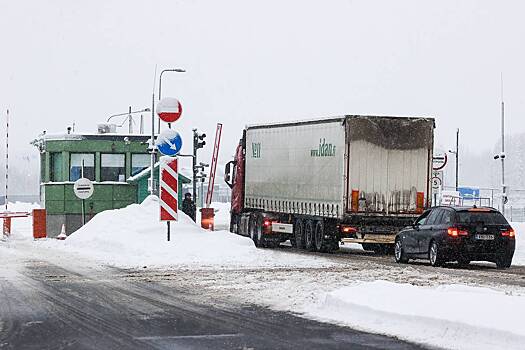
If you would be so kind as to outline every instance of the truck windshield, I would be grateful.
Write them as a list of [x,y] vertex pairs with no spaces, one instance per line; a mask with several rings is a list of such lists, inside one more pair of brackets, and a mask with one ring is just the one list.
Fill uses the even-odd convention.
[[498,212],[478,212],[462,211],[457,213],[458,223],[462,224],[466,224],[477,223],[481,222],[487,225],[508,225],[508,222],[502,214]]

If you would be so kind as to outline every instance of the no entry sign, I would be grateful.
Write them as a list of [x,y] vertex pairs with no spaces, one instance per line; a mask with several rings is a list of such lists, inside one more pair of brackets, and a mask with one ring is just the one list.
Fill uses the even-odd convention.
[[159,195],[160,207],[160,221],[177,221],[178,217],[178,161],[176,157],[171,157],[163,156],[160,160],[160,191]]
[[167,123],[171,123],[177,121],[180,117],[182,113],[182,106],[180,102],[175,98],[168,97],[161,99],[158,103],[156,111],[160,119]]
[[74,192],[77,197],[84,200],[90,198],[94,191],[94,187],[92,181],[86,178],[79,178],[74,184]]

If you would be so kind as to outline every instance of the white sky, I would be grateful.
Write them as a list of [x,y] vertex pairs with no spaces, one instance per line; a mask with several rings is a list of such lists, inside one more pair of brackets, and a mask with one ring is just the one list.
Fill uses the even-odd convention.
[[461,128],[462,143],[471,151],[491,148],[499,135],[500,73],[504,75],[508,131],[512,133],[525,131],[525,100],[523,96],[525,76],[524,20],[525,6],[518,1],[165,1],[0,1],[0,106],[3,119],[6,107],[11,110],[13,144],[19,152],[35,152],[27,143],[43,130],[53,133],[65,131],[67,125],[75,122],[78,130],[95,131],[96,125],[109,115],[150,106],[155,64],[159,69],[180,67],[189,73],[164,75],[162,95],[180,98],[184,109],[183,119],[173,126],[182,133],[186,145],[184,152],[190,152],[191,128],[196,127],[210,135],[204,159],[208,161],[216,122],[224,123],[221,164],[231,156],[245,124],[348,114],[431,115],[437,118],[436,146],[451,148],[455,141],[455,128]]

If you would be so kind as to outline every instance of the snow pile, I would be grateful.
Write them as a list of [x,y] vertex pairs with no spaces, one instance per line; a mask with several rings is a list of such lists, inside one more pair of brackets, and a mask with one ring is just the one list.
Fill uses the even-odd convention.
[[486,288],[457,285],[444,285],[436,287],[425,287],[382,281],[378,280],[341,288],[329,293],[317,308],[306,309],[308,315],[321,320],[340,323],[358,329],[395,336],[409,341],[453,349],[522,349],[525,342],[525,328],[522,323],[522,316],[525,312],[525,295],[515,295]]
[[521,222],[510,222],[511,225],[515,231],[516,235],[516,247],[512,263],[512,265],[525,265],[525,223]]
[[83,227],[68,237],[65,241],[48,240],[42,244],[51,246],[50,248],[59,247],[91,257],[108,264],[126,267],[175,265],[180,266],[203,267],[284,267],[282,266],[307,267],[332,266],[336,264],[323,257],[301,256],[273,250],[256,249],[251,240],[225,231],[207,231],[202,229],[179,210],[179,222],[171,222],[171,241],[167,243],[167,223],[159,221],[159,205],[157,197],[150,196],[141,204],[133,204],[123,209],[109,210],[98,214]]

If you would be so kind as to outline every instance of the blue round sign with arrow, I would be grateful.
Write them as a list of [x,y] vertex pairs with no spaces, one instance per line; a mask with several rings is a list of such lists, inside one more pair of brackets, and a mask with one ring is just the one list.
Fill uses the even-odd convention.
[[156,145],[158,150],[163,154],[167,156],[175,156],[181,151],[182,145],[182,139],[179,133],[172,129],[167,129],[162,131],[157,138]]

